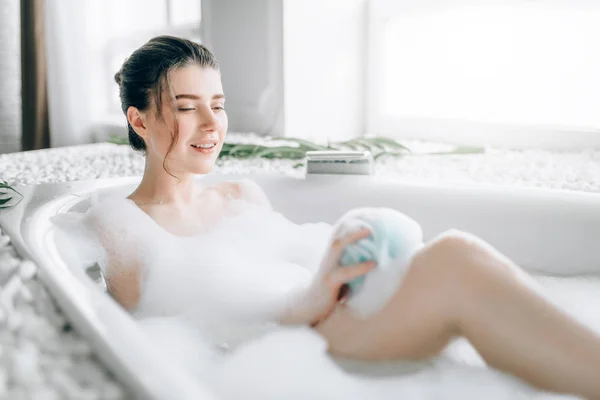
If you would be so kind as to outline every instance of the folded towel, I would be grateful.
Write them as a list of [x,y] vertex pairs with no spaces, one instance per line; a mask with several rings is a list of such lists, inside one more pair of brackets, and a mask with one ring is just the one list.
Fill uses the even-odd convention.
[[356,279],[349,283],[350,289],[350,295],[347,304],[359,314],[366,317],[376,312],[382,308],[396,291],[412,257],[423,245],[422,229],[417,222],[404,214],[390,208],[361,208],[352,210],[344,215],[336,225],[334,237],[341,237],[353,232],[366,228],[371,231],[371,235],[346,247],[340,259],[340,265],[345,266],[352,265],[372,260],[376,262],[377,266],[367,274]]

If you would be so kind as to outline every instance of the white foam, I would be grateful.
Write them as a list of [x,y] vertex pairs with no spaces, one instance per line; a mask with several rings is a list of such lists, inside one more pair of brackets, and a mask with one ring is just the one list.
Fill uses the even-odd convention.
[[[118,251],[137,252],[144,261],[144,275],[142,299],[135,315],[144,331],[155,341],[165,357],[182,364],[225,399],[355,399],[424,398],[499,399],[550,398],[513,378],[486,368],[474,349],[463,341],[456,342],[437,360],[420,364],[398,363],[394,365],[373,364],[334,359],[327,354],[324,340],[308,327],[284,328],[269,323],[264,318],[292,287],[306,284],[315,272],[329,239],[331,227],[325,224],[295,225],[277,213],[252,208],[237,217],[228,219],[209,233],[189,238],[178,238],[161,229],[130,203],[123,203],[120,208],[111,207],[120,226],[136,226],[135,232],[119,231],[128,242]],[[600,301],[600,282],[543,278],[542,283],[552,298],[583,321],[600,330],[599,312],[592,314],[588,303]],[[579,296],[581,285],[587,285],[586,297]]]

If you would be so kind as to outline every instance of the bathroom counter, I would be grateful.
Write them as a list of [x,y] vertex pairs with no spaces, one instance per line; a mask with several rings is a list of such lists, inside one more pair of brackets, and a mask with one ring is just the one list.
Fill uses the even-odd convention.
[[[55,305],[51,297],[35,275],[36,267],[30,262],[21,260],[10,244],[9,238],[0,232],[0,399],[75,399],[79,400],[96,399],[108,400],[130,398],[122,386],[95,357],[89,345],[71,326]],[[577,152],[554,152],[534,150],[514,151],[487,149],[485,154],[453,155],[410,155],[400,158],[385,157],[376,162],[376,173],[396,176],[406,181],[471,183],[511,185],[600,192],[600,151],[588,150]],[[144,158],[127,147],[105,143],[0,155],[0,180],[5,180],[12,185],[19,185],[141,175],[144,167]],[[298,161],[272,161],[261,159],[246,160],[220,159],[215,170],[225,173],[248,172],[270,172],[301,176],[305,173],[303,168],[294,168]],[[258,137],[233,135],[229,138],[242,142],[261,143]],[[426,149],[427,145],[414,143],[415,148]]]

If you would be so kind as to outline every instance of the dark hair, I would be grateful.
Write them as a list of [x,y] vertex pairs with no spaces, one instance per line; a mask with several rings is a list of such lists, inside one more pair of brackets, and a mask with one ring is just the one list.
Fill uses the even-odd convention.
[[[122,111],[126,115],[129,107],[133,106],[142,111],[148,110],[154,99],[156,105],[157,116],[161,118],[162,91],[164,86],[169,89],[168,75],[172,70],[190,65],[195,65],[219,70],[218,62],[212,53],[204,46],[186,39],[170,36],[159,36],[150,40],[134,52],[126,59],[121,68],[114,76],[119,88]],[[135,150],[146,152],[146,143],[133,129],[127,121],[129,144]],[[172,140],[162,165],[166,169],[166,160],[178,138],[178,126],[176,122],[174,131],[172,135]]]

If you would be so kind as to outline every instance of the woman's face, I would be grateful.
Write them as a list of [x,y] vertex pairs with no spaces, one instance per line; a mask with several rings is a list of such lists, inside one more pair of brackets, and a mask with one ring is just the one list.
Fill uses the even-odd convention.
[[228,125],[227,115],[224,108],[225,101],[219,70],[192,65],[172,70],[169,76],[170,92],[168,87],[163,88],[160,116],[153,112],[147,112],[147,138],[145,138],[147,149],[147,157],[151,157],[152,162],[163,162],[170,146],[177,121],[178,125],[178,139],[166,161],[166,168],[175,176],[186,173],[203,174],[211,171],[223,144]]

